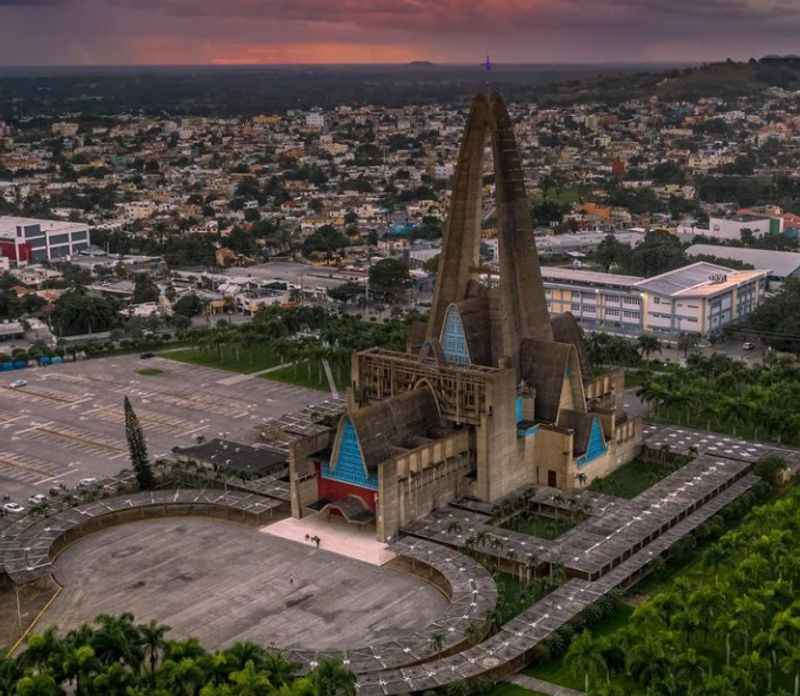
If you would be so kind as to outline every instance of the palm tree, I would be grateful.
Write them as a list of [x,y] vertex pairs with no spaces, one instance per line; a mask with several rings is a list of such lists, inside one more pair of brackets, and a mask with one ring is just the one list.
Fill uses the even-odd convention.
[[464,632],[465,638],[469,644],[474,644],[481,640],[483,636],[483,631],[478,623],[474,622],[470,622],[466,627]]
[[75,694],[82,694],[82,682],[92,669],[96,668],[98,664],[93,648],[89,645],[84,644],[68,650],[64,658],[63,667],[65,678],[69,681],[75,681]]
[[441,652],[445,644],[445,636],[442,632],[436,631],[431,637],[431,646],[434,653],[438,653]]
[[356,678],[355,674],[344,668],[340,661],[324,657],[310,675],[314,686],[316,696],[356,696]]
[[129,613],[124,613],[118,616],[102,614],[95,619],[99,626],[93,635],[92,645],[99,660],[105,664],[123,661],[135,671],[139,670],[144,658],[144,653],[141,636],[138,629],[133,622],[133,615]]
[[19,696],[58,696],[61,692],[52,676],[47,673],[34,673],[23,677],[17,681],[15,693]]
[[236,693],[242,696],[258,696],[272,691],[272,686],[267,676],[257,670],[252,660],[247,661],[243,669],[239,671],[233,672],[229,675],[229,679],[237,688]]
[[159,655],[165,646],[165,642],[164,637],[171,627],[166,625],[157,623],[154,619],[147,624],[142,624],[138,626],[145,652],[149,660],[151,680],[155,678],[155,671]]
[[794,674],[794,679],[793,696],[800,696],[800,647],[795,645],[790,650],[780,661],[781,669],[787,674]]
[[584,674],[584,692],[589,693],[590,677],[595,677],[600,673],[606,673],[606,666],[597,645],[593,639],[590,631],[586,629],[577,637],[573,640],[564,658],[570,669],[576,675]]
[[166,658],[162,663],[158,676],[159,685],[169,689],[168,693],[178,696],[194,696],[205,682],[205,675],[195,658],[186,657],[176,661]]
[[662,352],[662,345],[660,340],[654,336],[643,334],[637,339],[638,348],[642,358],[646,359],[653,354]]

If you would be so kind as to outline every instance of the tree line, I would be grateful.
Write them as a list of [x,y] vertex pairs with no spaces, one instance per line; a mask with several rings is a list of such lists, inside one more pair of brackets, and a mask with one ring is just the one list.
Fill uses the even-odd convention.
[[636,694],[657,694],[691,696],[785,696],[800,693],[800,602],[795,591],[800,577],[800,490],[793,488],[785,496],[752,509],[741,526],[728,532],[706,548],[697,566],[637,608],[626,626],[608,635],[595,637],[587,630],[574,640],[565,658],[577,678],[582,678],[587,693],[598,696],[617,696]]
[[18,696],[60,696],[67,693],[84,696],[356,696],[356,677],[337,660],[321,659],[317,667],[302,675],[298,665],[287,660],[281,653],[263,648],[251,642],[237,642],[228,648],[208,652],[196,639],[174,640],[166,638],[171,628],[154,620],[138,624],[130,613],[118,615],[100,614],[92,624],[84,624],[60,637],[53,627],[29,637],[25,648],[16,658],[0,656],[0,693]]

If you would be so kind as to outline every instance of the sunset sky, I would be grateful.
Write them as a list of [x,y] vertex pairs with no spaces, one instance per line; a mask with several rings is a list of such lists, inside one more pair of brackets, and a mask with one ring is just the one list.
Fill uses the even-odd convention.
[[81,64],[207,64],[405,62],[412,60],[479,63],[487,52],[497,62],[698,61],[800,51],[800,0],[181,0],[179,0],[0,0],[0,65]]

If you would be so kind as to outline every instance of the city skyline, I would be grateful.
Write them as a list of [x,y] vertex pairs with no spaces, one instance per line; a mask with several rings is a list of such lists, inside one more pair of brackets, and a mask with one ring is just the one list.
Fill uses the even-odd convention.
[[448,63],[480,62],[487,52],[500,63],[553,62],[695,62],[731,58],[740,60],[769,53],[793,52],[794,35],[800,26],[800,8],[785,0],[709,0],[699,3],[683,1],[666,3],[655,0],[561,0],[523,3],[516,0],[491,0],[478,4],[457,0],[365,2],[361,0],[333,3],[316,0],[236,0],[224,4],[214,0],[149,0],[145,2],[89,0],[0,0],[0,65],[254,64],[401,63],[418,60]]

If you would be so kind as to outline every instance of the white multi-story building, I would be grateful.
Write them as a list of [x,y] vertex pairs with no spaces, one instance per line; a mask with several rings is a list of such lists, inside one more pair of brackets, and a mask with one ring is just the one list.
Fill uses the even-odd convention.
[[749,229],[756,238],[764,237],[770,233],[782,233],[782,221],[780,217],[772,218],[764,216],[744,215],[739,215],[725,218],[717,217],[710,217],[708,236],[716,239],[741,241],[743,231]]
[[317,112],[311,112],[307,114],[306,113],[305,122],[307,128],[319,130],[323,130],[325,126],[325,117],[323,113]]
[[59,220],[34,219],[9,216],[0,216],[0,254],[16,265],[65,260],[90,246],[90,233],[87,224],[66,222]]
[[768,270],[737,271],[705,262],[699,262],[647,279],[639,277],[566,268],[542,267],[542,273],[549,310],[553,313],[571,311],[584,329],[634,337],[646,333],[675,338],[683,333],[706,336],[714,334],[729,324],[746,316],[758,305],[765,294]]

